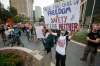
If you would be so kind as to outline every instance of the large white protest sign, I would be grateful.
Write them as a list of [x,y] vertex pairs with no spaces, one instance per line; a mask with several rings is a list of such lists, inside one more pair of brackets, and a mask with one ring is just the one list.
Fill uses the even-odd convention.
[[55,29],[66,29],[72,31],[70,30],[74,30],[78,27],[79,23],[80,11],[80,0],[72,0],[65,3],[66,2],[59,2],[52,5],[44,8],[43,10],[44,10],[45,24],[46,24],[48,28]]

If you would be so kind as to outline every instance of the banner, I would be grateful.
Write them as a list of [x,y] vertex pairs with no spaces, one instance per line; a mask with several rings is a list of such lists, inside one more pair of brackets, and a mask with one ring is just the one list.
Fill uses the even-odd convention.
[[36,34],[37,38],[44,38],[43,32],[42,29],[43,31],[43,26],[35,26]]
[[45,23],[48,28],[55,29],[61,29],[59,30],[64,29],[71,31],[75,31],[73,30],[77,29],[78,25],[79,25],[80,11],[80,0],[71,0],[67,2],[59,2],[47,7],[46,7],[43,9],[44,13]]

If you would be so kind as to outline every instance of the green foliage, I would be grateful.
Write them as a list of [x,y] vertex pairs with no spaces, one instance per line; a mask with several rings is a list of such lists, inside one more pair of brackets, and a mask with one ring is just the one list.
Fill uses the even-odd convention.
[[20,64],[21,62],[20,57],[17,55],[13,53],[0,53],[0,66],[16,66]]
[[15,16],[14,19],[16,23],[22,22],[21,21],[21,20],[20,16]]
[[84,44],[88,43],[86,41],[87,32],[78,32],[71,38],[74,40],[81,43],[86,43]]
[[17,10],[13,7],[11,7],[7,10],[1,7],[1,2],[0,4],[0,19],[2,22],[6,22],[6,20],[10,17],[15,17],[17,14]]
[[11,15],[13,17],[17,15],[17,10],[13,7],[12,6],[9,8],[9,12]]
[[0,19],[5,22],[7,18],[11,16],[11,13],[9,11],[2,8],[1,7],[0,13],[1,11],[0,15]]
[[31,20],[29,18],[25,16],[17,15],[17,11],[14,7],[10,6],[8,10],[5,9],[1,7],[1,2],[0,4],[0,19],[2,22],[6,22],[6,21],[9,17],[15,19],[13,20],[17,23],[22,22],[29,22]]
[[94,23],[100,23],[100,18],[96,17],[94,19]]
[[25,23],[30,21],[30,19],[28,17],[20,15],[18,15],[14,17],[15,22],[17,23],[21,22]]
[[24,20],[22,21],[27,22],[31,20],[27,17],[24,17]]

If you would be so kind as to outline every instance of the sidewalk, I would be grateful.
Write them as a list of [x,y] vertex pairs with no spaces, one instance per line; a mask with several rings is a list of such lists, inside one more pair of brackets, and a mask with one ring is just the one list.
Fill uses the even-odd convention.
[[22,35],[21,38],[21,40],[25,47],[30,49],[33,50],[37,49],[38,50],[42,50],[43,48],[43,47],[42,43],[38,40],[37,39],[33,40],[28,40],[26,36],[24,35]]
[[[37,40],[30,41],[29,42],[25,36],[23,36],[22,35],[21,40],[24,45],[24,47],[25,47],[32,50],[38,50],[43,52],[44,48],[43,49],[43,45],[41,41],[36,39]],[[55,66],[56,65],[52,62],[51,61],[51,66]]]

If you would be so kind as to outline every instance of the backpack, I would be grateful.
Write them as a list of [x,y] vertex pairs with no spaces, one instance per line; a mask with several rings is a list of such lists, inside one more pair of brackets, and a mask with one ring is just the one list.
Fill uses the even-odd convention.
[[18,29],[14,29],[13,34],[15,37],[19,38],[20,36],[20,30]]
[[45,40],[46,44],[46,48],[52,48],[54,46],[54,42],[55,36],[51,34],[49,34],[47,38]]

